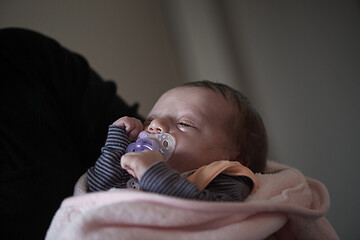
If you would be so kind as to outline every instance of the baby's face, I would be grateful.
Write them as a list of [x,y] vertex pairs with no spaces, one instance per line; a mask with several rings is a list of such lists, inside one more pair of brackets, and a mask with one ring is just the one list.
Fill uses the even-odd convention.
[[153,133],[165,132],[170,134],[176,139],[176,146],[174,151],[167,163],[174,169],[180,173],[195,169],[213,162],[217,160],[231,160],[235,153],[235,143],[231,142],[229,133],[231,128],[230,124],[235,116],[234,111],[234,105],[220,94],[211,90],[199,87],[191,87],[185,86],[172,89],[161,96],[149,114],[144,125],[146,131]]

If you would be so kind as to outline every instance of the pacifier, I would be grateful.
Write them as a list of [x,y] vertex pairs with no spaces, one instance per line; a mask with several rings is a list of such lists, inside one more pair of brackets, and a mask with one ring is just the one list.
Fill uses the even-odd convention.
[[151,134],[145,131],[143,131],[138,135],[138,139],[134,142],[128,145],[127,149],[126,147],[126,152],[140,152],[146,150],[152,150],[152,151],[156,150],[160,152],[163,156],[166,162],[169,159],[175,148],[175,140],[171,135],[167,133]]

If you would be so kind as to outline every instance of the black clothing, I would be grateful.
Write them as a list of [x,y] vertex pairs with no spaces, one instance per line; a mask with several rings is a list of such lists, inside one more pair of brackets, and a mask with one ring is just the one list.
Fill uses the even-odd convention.
[[104,82],[89,66],[87,62],[83,57],[64,48],[55,41],[38,33],[22,29],[2,29],[0,33],[0,189],[0,220],[2,224],[1,234],[3,239],[43,239],[55,212],[64,198],[72,195],[74,185],[77,180],[90,166],[94,165],[100,154],[100,150],[106,139],[107,129],[110,124],[120,117],[126,115],[141,118],[137,113],[137,106],[129,107],[116,93],[116,85],[111,82]]

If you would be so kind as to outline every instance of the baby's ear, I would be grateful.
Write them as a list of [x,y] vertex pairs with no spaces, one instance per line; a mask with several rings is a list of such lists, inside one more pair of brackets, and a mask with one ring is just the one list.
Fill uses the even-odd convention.
[[234,152],[230,158],[231,160],[235,160],[239,162],[244,166],[248,167],[250,164],[250,159],[248,155],[245,155],[240,152]]

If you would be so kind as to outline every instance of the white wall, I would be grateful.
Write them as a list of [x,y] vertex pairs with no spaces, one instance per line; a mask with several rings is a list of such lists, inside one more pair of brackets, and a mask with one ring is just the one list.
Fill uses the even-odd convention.
[[243,86],[244,81],[239,81],[239,70],[237,62],[237,58],[233,55],[234,50],[230,44],[231,40],[227,30],[227,24],[224,20],[223,12],[219,9],[219,5],[212,1],[169,1],[165,0],[160,2],[173,41],[180,64],[184,81],[195,81],[207,79],[208,80],[223,82],[234,88],[243,90],[245,86]]
[[140,111],[145,117],[157,99],[164,91],[180,83],[179,73],[173,51],[159,6],[155,1],[141,0],[134,1],[128,0],[108,0],[104,1],[94,0],[57,0],[53,1],[43,0],[0,0],[0,28],[7,27],[24,27],[39,31],[58,40],[63,45],[85,56],[91,64],[104,78],[114,80],[118,85],[118,93],[131,104],[137,101],[141,102]]
[[234,36],[238,43],[238,55],[244,64],[243,69],[247,72],[249,89],[266,121],[271,141],[272,158],[299,168],[305,174],[324,182],[328,188],[331,198],[331,208],[327,216],[342,239],[360,239],[357,220],[360,215],[360,194],[357,185],[360,180],[359,170],[360,166],[360,93],[360,8],[359,1],[227,1],[227,7]]

